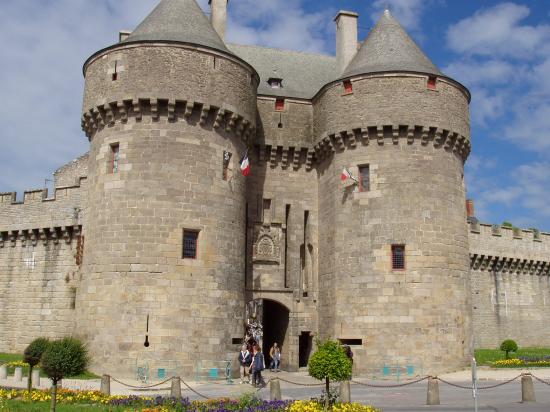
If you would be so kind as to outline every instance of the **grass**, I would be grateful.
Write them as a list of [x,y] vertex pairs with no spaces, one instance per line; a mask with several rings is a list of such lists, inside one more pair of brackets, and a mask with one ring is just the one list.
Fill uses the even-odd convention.
[[[0,401],[0,412],[8,411],[11,412],[45,412],[50,411],[50,402],[28,402],[13,400],[8,401]],[[106,406],[86,404],[59,404],[58,402],[56,409],[59,412],[85,411],[96,412],[120,412],[129,411],[128,407],[121,407],[104,405]]]
[[[6,363],[17,361],[22,361],[24,357],[20,354],[0,353],[0,365]],[[92,379],[96,379],[100,378],[99,376],[87,371],[82,374],[69,378],[72,379],[79,379],[83,380]],[[23,367],[23,375],[24,377],[28,376],[28,367]],[[12,368],[8,368],[8,374],[13,375],[15,368],[11,367]],[[40,370],[40,377],[46,377],[46,375]]]
[[[475,357],[478,365],[483,366],[483,365],[490,366],[493,361],[505,359],[505,353],[497,349],[475,349]],[[512,358],[524,356],[539,356],[550,355],[550,348],[521,348],[516,352],[512,352],[508,355]]]

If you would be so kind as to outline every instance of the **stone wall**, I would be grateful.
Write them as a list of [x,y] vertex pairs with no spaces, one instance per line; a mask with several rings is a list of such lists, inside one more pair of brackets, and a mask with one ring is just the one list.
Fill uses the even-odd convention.
[[87,172],[89,156],[87,152],[85,154],[72,161],[58,169],[54,173],[54,187],[64,187],[78,185],[81,177],[87,177]]
[[521,346],[550,346],[550,333],[546,325],[550,316],[550,233],[535,233],[531,230],[522,230],[484,224],[471,224],[469,238],[471,262],[471,278],[474,332],[474,343],[477,348],[495,348],[505,339],[513,339]]

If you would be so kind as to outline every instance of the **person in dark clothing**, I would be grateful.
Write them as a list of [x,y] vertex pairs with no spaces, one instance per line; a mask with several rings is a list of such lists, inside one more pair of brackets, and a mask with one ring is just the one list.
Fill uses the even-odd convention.
[[350,346],[348,345],[344,345],[343,348],[346,355],[350,361],[351,362],[352,372],[353,370],[353,353]]
[[256,387],[261,387],[265,386],[261,372],[265,369],[264,356],[258,344],[254,348],[254,354],[250,368],[252,375],[252,385]]

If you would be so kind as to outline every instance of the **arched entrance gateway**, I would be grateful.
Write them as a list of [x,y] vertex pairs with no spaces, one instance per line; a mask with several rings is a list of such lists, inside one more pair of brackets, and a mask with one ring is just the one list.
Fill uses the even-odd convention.
[[288,364],[288,344],[290,344],[289,333],[289,316],[290,312],[288,308],[282,304],[276,301],[267,299],[257,299],[248,303],[247,308],[247,325],[252,334],[256,333],[256,337],[259,341],[265,358],[266,368],[269,368],[270,359],[269,354],[269,350],[275,342],[282,348],[282,361],[281,368],[285,368]]

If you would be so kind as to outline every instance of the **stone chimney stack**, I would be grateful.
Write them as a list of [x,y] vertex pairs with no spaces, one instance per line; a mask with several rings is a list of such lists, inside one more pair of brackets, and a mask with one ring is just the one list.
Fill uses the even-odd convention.
[[346,11],[341,10],[337,15],[334,20],[336,23],[336,56],[340,74],[346,68],[357,52],[358,40],[358,14],[354,12]]
[[229,0],[208,0],[211,7],[211,21],[214,28],[223,41],[225,41],[226,30],[227,22],[227,5]]
[[471,199],[467,199],[466,201],[466,205],[467,217],[470,218],[474,218],[475,216],[474,201]]

